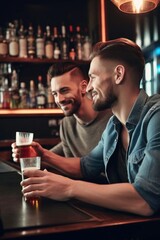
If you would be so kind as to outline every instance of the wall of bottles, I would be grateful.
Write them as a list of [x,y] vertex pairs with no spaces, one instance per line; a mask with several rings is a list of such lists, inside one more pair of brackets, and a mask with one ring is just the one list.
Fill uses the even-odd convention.
[[44,108],[56,108],[56,105],[54,101],[54,98],[51,93],[49,77],[48,79],[46,75],[47,81],[45,78],[46,84],[44,84],[44,80],[42,76],[43,75],[38,75],[37,80],[31,79],[27,85],[25,81],[19,81],[19,76],[16,70],[17,69],[13,69],[10,63],[1,63],[0,66],[0,109],[16,109],[20,108],[23,109]]
[[[9,56],[9,57],[25,59],[33,59],[37,58],[41,59],[60,60],[88,60],[92,47],[92,42],[87,32],[81,30],[80,26],[78,24],[74,29],[72,25],[66,27],[63,23],[60,27],[50,27],[48,24],[43,31],[41,25],[37,25],[35,30],[31,24],[26,28],[21,21],[16,20],[7,24],[7,28],[0,27],[0,56],[3,60]],[[56,107],[50,89],[49,82],[47,78],[47,74],[45,74],[45,81],[40,72],[36,71],[36,67],[32,72],[37,72],[36,80],[31,76],[26,82],[23,77],[19,79],[21,64],[16,68],[10,63],[0,63],[0,108],[6,109],[21,108],[51,108]]]
[[92,47],[92,42],[87,30],[83,29],[83,31],[79,25],[73,27],[73,25],[65,26],[63,23],[60,27],[47,25],[43,30],[41,25],[37,25],[36,30],[31,23],[28,27],[23,25],[21,21],[16,20],[13,22],[9,22],[7,28],[0,27],[0,56],[6,57],[6,56],[27,58],[39,58],[58,59],[62,59],[67,60],[65,59],[78,60],[88,60],[89,55]]

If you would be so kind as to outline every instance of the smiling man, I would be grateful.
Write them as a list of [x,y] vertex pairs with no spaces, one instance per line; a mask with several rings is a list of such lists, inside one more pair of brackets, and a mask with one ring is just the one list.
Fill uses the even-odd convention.
[[[54,63],[49,69],[48,74],[50,78],[51,82],[51,90],[55,100],[55,102],[59,108],[61,108],[65,116],[61,122],[60,127],[60,134],[61,142],[50,150],[62,156],[71,157],[80,157],[85,155],[93,149],[97,144],[101,137],[103,130],[104,130],[109,119],[111,115],[111,109],[100,112],[95,111],[92,106],[92,99],[87,96],[86,91],[89,79],[88,75],[89,67],[89,63],[77,64],[73,62],[67,61],[68,62]],[[97,132],[95,137],[95,131]]]

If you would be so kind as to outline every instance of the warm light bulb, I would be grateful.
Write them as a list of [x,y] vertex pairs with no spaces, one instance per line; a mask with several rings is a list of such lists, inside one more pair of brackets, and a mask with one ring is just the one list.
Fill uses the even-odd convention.
[[133,11],[137,13],[140,13],[140,10],[144,9],[143,8],[143,0],[133,0],[133,4],[132,2],[133,7]]

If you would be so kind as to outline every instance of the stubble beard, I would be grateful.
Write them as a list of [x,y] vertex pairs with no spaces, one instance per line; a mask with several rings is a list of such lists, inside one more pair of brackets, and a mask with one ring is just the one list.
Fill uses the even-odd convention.
[[112,93],[109,94],[109,95],[102,99],[101,98],[97,99],[95,103],[93,103],[93,109],[96,111],[102,111],[107,109],[112,108],[113,104],[115,103],[117,99],[115,95]]

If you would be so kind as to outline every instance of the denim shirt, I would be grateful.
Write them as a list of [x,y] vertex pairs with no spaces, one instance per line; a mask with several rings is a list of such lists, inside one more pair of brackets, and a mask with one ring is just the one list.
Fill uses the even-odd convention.
[[[131,111],[126,124],[129,134],[130,142],[126,153],[126,157],[128,180],[134,186],[137,191],[150,206],[156,212],[160,207],[160,95],[156,94],[150,97],[142,90],[141,90],[137,99]],[[116,148],[121,128],[121,124],[118,119],[114,116],[112,116],[109,121],[102,135],[101,139],[96,147],[86,156],[81,158],[81,167],[83,175],[86,179],[90,179],[95,177],[99,175],[102,171],[105,172],[106,177],[109,183],[108,173],[109,169],[109,162]]]

